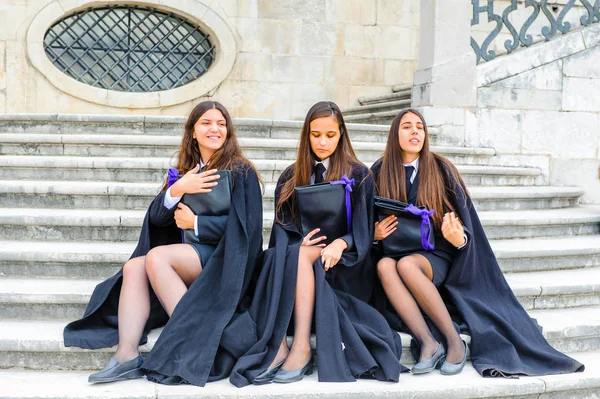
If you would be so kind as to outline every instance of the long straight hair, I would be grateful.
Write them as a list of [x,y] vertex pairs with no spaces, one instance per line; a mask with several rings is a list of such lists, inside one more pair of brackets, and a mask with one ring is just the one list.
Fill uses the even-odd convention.
[[[426,123],[422,115],[414,109],[410,108],[401,111],[394,119],[391,125],[377,183],[378,194],[384,197],[407,202],[407,195],[405,181],[405,169],[401,166],[405,163],[402,157],[402,152],[399,141],[399,130],[402,117],[408,113],[412,113],[420,118],[423,124],[425,135],[423,146],[419,155],[419,187],[417,195],[417,205],[436,210],[433,216],[434,227],[440,231],[444,212],[454,212],[455,208],[449,199],[456,189],[466,192],[466,187],[456,167],[444,157],[430,151],[429,144],[429,136]],[[451,181],[459,182],[455,188]]]
[[[254,170],[260,182],[263,183],[260,175],[254,166],[243,154],[238,142],[231,116],[223,105],[215,101],[203,101],[195,106],[191,112],[184,126],[184,133],[177,156],[178,159],[176,167],[180,174],[184,174],[201,162],[201,157],[199,147],[197,140],[193,138],[194,127],[198,120],[210,109],[218,109],[226,120],[227,137],[222,147],[215,151],[206,163],[210,165],[211,169],[230,170],[245,164]],[[165,191],[168,186],[168,181],[165,182],[161,190]]]
[[291,201],[291,210],[296,222],[294,195],[294,187],[309,185],[315,161],[319,158],[312,152],[310,141],[310,123],[314,120],[323,117],[333,116],[338,122],[340,134],[340,139],[336,148],[329,158],[329,164],[325,179],[327,181],[338,180],[345,174],[349,176],[354,165],[363,165],[356,156],[349,138],[347,129],[340,109],[334,102],[328,101],[322,101],[313,105],[309,110],[306,116],[302,127],[297,154],[297,158],[293,166],[293,177],[286,182],[282,187],[276,207],[277,222],[283,224],[284,222],[278,217],[283,206],[287,201]]

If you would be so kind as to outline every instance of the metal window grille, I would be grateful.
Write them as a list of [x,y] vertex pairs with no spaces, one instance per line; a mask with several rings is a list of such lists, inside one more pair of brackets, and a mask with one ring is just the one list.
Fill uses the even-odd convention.
[[186,84],[196,79],[208,70],[214,59],[214,45],[209,41],[208,36],[186,20],[174,14],[145,7],[120,5],[100,8],[90,8],[69,16],[52,26],[46,34],[44,41],[45,52],[54,65],[72,78],[92,86],[112,90],[131,92],[150,92],[172,89]]

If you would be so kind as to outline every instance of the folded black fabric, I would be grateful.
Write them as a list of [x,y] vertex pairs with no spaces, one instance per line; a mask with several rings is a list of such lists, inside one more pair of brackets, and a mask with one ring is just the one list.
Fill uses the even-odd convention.
[[212,191],[208,193],[184,194],[181,201],[190,208],[195,215],[210,216],[219,216],[228,215],[231,204],[232,176],[230,170],[220,170],[216,173],[221,177],[215,182],[219,183],[216,186],[212,187]]
[[430,220],[433,211],[429,211],[424,207],[419,207],[399,201],[377,196],[375,196],[374,202],[379,222],[390,215],[396,215],[398,223],[396,230],[389,236],[384,239],[381,243],[383,254],[390,257],[400,257],[408,254],[425,250],[433,250],[435,246],[435,241]]
[[347,213],[346,204],[346,191],[344,185],[333,185],[328,182],[304,186],[295,187],[295,199],[300,221],[301,232],[305,236],[313,230],[319,228],[320,232],[313,237],[313,239],[324,235],[328,238],[323,242],[327,245],[348,233]]
[[[219,175],[216,186],[212,187],[212,191],[207,193],[187,194],[183,195],[181,202],[188,206],[194,214],[206,218],[215,218],[215,222],[219,221],[220,230],[225,231],[226,218],[222,217],[229,215],[229,210],[231,206],[232,175],[230,170],[220,170],[216,173]],[[188,229],[184,231],[184,242],[190,244],[195,244],[204,243],[205,240],[202,240],[197,237],[193,229]]]

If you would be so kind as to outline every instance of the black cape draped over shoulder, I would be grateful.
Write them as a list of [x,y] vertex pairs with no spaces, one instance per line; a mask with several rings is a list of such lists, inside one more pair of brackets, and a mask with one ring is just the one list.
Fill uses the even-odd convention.
[[[150,370],[149,378],[155,381],[169,384],[186,383],[202,386],[208,381],[225,378],[229,375],[235,359],[232,354],[240,344],[237,340],[234,314],[250,284],[256,260],[262,249],[262,194],[256,173],[247,164],[233,170],[232,203],[224,235],[198,277],[180,301],[169,319],[154,295],[152,310],[141,343],[146,342],[146,332],[167,322],[158,340],[141,367]],[[83,319],[68,325],[65,329],[65,345],[76,346],[92,349],[115,345],[118,341],[117,319],[118,299],[122,275],[121,271],[96,287]],[[157,227],[153,221],[171,222],[173,226],[173,211],[168,211],[163,205],[164,193],[160,193],[153,201],[146,215],[139,243],[132,257],[144,255],[154,246],[181,242],[180,230],[170,225]],[[155,309],[154,302],[158,303],[159,309]]]
[[[556,350],[544,339],[540,326],[530,317],[514,295],[501,270],[470,198],[465,189],[465,196],[458,188],[460,182],[453,180],[447,171],[440,165],[445,179],[454,192],[450,197],[460,219],[469,233],[469,241],[466,247],[457,252],[446,279],[440,292],[459,330],[471,335],[471,360],[475,369],[483,376],[490,377],[502,376],[506,377],[524,375],[531,376],[551,374],[569,373],[584,370],[584,365]],[[378,287],[375,298],[376,306],[385,316],[393,327],[410,333],[389,304],[382,289]],[[432,332],[441,343],[444,338],[431,321],[427,320]],[[381,159],[373,164],[371,169],[377,181],[381,166]]]
[[[319,381],[338,382],[354,381],[358,377],[363,375],[385,381],[398,381],[400,372],[406,370],[399,363],[402,348],[398,334],[391,329],[384,318],[373,308],[366,303],[372,292],[373,270],[369,253],[372,240],[372,226],[373,180],[367,168],[357,164],[349,177],[356,179],[352,194],[352,234],[353,244],[344,252],[338,264],[326,273],[320,258],[313,264],[315,275],[315,290],[314,323],[317,345],[316,353]],[[279,215],[279,220],[284,221],[284,226],[274,221],[269,247],[262,255],[262,267],[257,275],[254,294],[241,330],[255,333],[244,340],[249,346],[243,351],[230,376],[231,383],[239,387],[254,383],[255,377],[268,368],[274,359],[288,328],[293,311],[296,288],[298,254],[303,237],[293,220],[289,203]],[[283,184],[293,177],[294,169],[293,165],[282,173],[277,184],[275,195],[276,205]]]

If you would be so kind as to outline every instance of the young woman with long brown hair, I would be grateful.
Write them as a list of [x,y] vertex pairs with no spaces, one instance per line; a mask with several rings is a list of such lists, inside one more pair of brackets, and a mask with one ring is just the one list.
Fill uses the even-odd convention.
[[[175,172],[183,176],[175,181],[166,181],[160,193],[151,204],[146,215],[137,247],[123,269],[96,288],[83,318],[68,325],[64,331],[65,345],[94,349],[119,344],[116,353],[103,370],[90,376],[89,382],[106,382],[140,377],[146,374],[145,369],[152,370],[156,380],[161,381],[165,376],[202,385],[208,377],[191,374],[189,370],[195,362],[202,362],[202,357],[192,351],[199,346],[192,336],[204,329],[203,346],[214,357],[222,330],[230,320],[237,304],[247,287],[256,258],[262,248],[262,198],[258,174],[253,166],[242,154],[229,113],[219,102],[205,101],[194,107],[186,121]],[[220,216],[196,215],[180,201],[184,194],[206,194],[217,185],[218,170],[231,170],[233,182],[230,215]],[[169,321],[156,345],[144,363],[137,346],[145,342],[149,330],[162,325]],[[203,316],[212,318],[217,325],[190,329],[196,318]],[[163,350],[165,340],[170,345],[180,342],[179,349],[188,348],[183,352]],[[182,230],[196,238],[182,244]],[[188,356],[196,357],[189,364],[181,363]],[[179,366],[173,367],[172,356],[178,357]],[[226,293],[226,297],[215,295],[220,290]],[[186,341],[195,342],[192,347],[185,346]],[[226,306],[218,308],[218,302],[223,302]],[[181,328],[180,321],[185,321],[185,328]],[[238,219],[240,223],[232,223],[232,219]],[[220,314],[210,309],[221,309]]]
[[[433,210],[432,223],[436,248],[417,251],[395,259],[378,254],[377,271],[391,309],[380,301],[378,307],[395,329],[403,329],[413,335],[418,362],[411,370],[414,374],[428,373],[439,366],[443,375],[461,373],[469,355],[469,347],[460,337],[458,324],[471,335],[471,349],[474,366],[482,375],[543,374],[577,371],[582,365],[551,348],[545,340],[535,324],[518,302],[504,278],[484,233],[464,183],[456,167],[447,159],[430,151],[427,127],[423,116],[415,109],[406,109],[399,113],[392,122],[383,157],[372,165],[378,195]],[[396,231],[399,222],[395,216],[388,216],[375,224],[375,240],[384,240]],[[447,304],[455,311],[450,315]]]
[[[269,248],[263,255],[262,268],[249,312],[257,333],[254,343],[238,361],[231,377],[231,382],[238,386],[267,383],[272,381],[281,383],[298,381],[312,371],[313,363],[309,336],[314,327],[317,339],[317,358],[320,381],[352,381],[363,373],[384,380],[398,380],[400,369],[398,360],[401,348],[398,338],[378,312],[365,303],[371,297],[373,270],[369,254],[372,241],[372,217],[373,181],[368,169],[356,157],[340,110],[334,102],[323,101],[314,105],[307,113],[300,136],[297,160],[280,175],[275,191],[275,215]],[[303,236],[300,229],[297,199],[294,194],[294,188],[322,182],[338,181],[343,178],[354,179],[351,195],[351,230],[341,237],[329,237],[330,244],[326,246],[322,243],[327,237],[317,237],[318,228]],[[364,342],[372,339],[378,340],[383,350],[371,355]],[[286,341],[286,331],[292,321],[293,342],[289,350]],[[357,329],[354,324],[362,322],[373,330]]]

